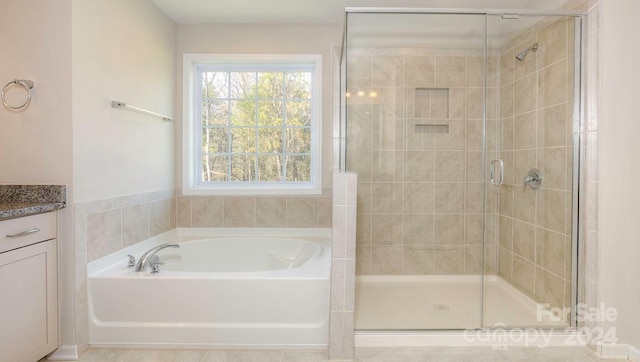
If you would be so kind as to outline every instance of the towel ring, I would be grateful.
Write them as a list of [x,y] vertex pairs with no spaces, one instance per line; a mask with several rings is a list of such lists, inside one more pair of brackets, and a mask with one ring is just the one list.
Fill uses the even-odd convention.
[[[33,81],[29,80],[21,80],[15,79],[11,81],[4,85],[0,93],[0,97],[4,106],[12,110],[20,110],[28,106],[30,102],[31,98],[31,90],[34,85]],[[21,105],[17,106],[13,106],[7,103],[5,97],[5,93],[6,89],[13,85],[18,85],[24,88],[27,92],[27,97],[25,101]]]

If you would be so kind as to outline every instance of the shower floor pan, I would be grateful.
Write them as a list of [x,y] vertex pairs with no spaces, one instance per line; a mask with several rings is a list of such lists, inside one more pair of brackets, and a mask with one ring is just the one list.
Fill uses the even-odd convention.
[[[461,329],[487,327],[544,327],[559,328],[568,326],[567,322],[550,320],[543,312],[538,319],[538,306],[535,301],[499,277],[495,276],[484,276],[485,291],[484,304],[482,298],[482,277],[477,275],[454,276],[450,275],[438,276],[360,276],[356,277],[355,326],[356,330],[390,330]],[[484,306],[484,322],[481,318]]]

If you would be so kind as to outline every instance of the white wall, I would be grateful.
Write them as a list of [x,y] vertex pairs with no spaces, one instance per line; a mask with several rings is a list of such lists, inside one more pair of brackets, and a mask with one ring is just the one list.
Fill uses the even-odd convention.
[[638,90],[640,83],[640,51],[637,38],[640,33],[640,23],[636,17],[640,12],[640,3],[636,0],[600,1],[601,10],[600,97],[598,126],[599,130],[599,160],[601,183],[599,199],[600,258],[599,281],[599,301],[619,311],[618,321],[611,323],[603,323],[604,328],[615,327],[620,342],[640,348],[640,309],[640,231],[640,195],[638,185],[640,178],[640,163],[638,158],[640,154],[640,116],[637,108],[640,101]]
[[[67,203],[72,203],[72,124],[71,107],[72,101],[71,78],[71,0],[48,1],[38,0],[0,0],[0,48],[2,52],[0,59],[0,87],[15,78],[32,80],[35,84],[32,93],[32,101],[28,108],[19,112],[13,112],[0,105],[0,184],[62,184],[67,186]],[[60,326],[60,343],[74,344],[73,313],[73,297],[74,281],[73,257],[74,253],[71,226],[71,209],[67,208],[58,213],[59,292],[61,317]],[[12,90],[8,96],[17,103],[21,102],[23,94]]]
[[[71,180],[72,155],[71,100],[71,0],[64,0],[53,2],[34,0],[17,1],[9,0],[0,0],[0,46],[2,50],[0,58],[0,88],[13,79],[29,79],[35,82],[32,101],[28,109],[18,112],[10,111],[0,105],[0,183],[39,184],[68,184]],[[22,103],[22,98],[17,99],[22,90],[13,89],[9,95],[16,104]]]
[[[340,46],[342,39],[342,25],[267,25],[245,24],[200,24],[198,25],[179,25],[177,41],[177,62],[176,75],[177,79],[176,98],[176,110],[178,115],[182,115],[182,56],[186,53],[239,54],[322,54],[322,67],[323,71],[322,82],[323,89],[322,98],[322,108],[323,188],[330,189],[332,181],[331,152],[332,142],[332,60],[331,56],[333,47]],[[181,129],[177,129],[176,149],[177,153],[176,166],[176,179],[179,184],[182,177],[182,134]]]
[[73,76],[74,168],[75,202],[83,202],[174,188],[175,130],[178,124],[164,122],[160,119],[125,110],[111,108],[110,101],[116,100],[163,114],[173,115],[175,100],[175,45],[176,27],[174,22],[157,8],[150,0],[99,0],[89,1],[75,0],[73,4]]
[[[174,115],[175,93],[175,60],[176,24],[149,0],[72,0],[72,49],[70,53],[72,60],[73,177],[75,202],[79,203],[131,195],[147,194],[153,191],[164,191],[175,188],[175,125],[161,119],[122,109],[115,109],[110,106],[112,100],[122,101],[134,106],[169,115]],[[84,223],[79,222],[76,227],[75,250],[78,254],[68,263],[75,266],[76,302],[71,304],[76,315],[74,342],[81,352],[88,348],[86,292],[86,237],[82,239]],[[85,216],[77,211],[76,220]]]

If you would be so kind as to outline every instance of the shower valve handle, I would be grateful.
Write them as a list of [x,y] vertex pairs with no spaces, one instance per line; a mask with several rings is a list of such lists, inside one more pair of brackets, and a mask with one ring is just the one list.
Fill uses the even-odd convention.
[[541,171],[537,169],[530,169],[528,173],[525,177],[523,181],[525,187],[528,186],[532,189],[536,190],[540,188],[543,180],[543,176]]

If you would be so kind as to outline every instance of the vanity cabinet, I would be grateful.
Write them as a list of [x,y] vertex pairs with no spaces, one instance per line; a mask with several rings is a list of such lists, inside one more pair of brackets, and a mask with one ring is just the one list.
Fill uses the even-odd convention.
[[58,348],[57,278],[56,212],[47,213],[0,221],[0,361],[36,361]]

